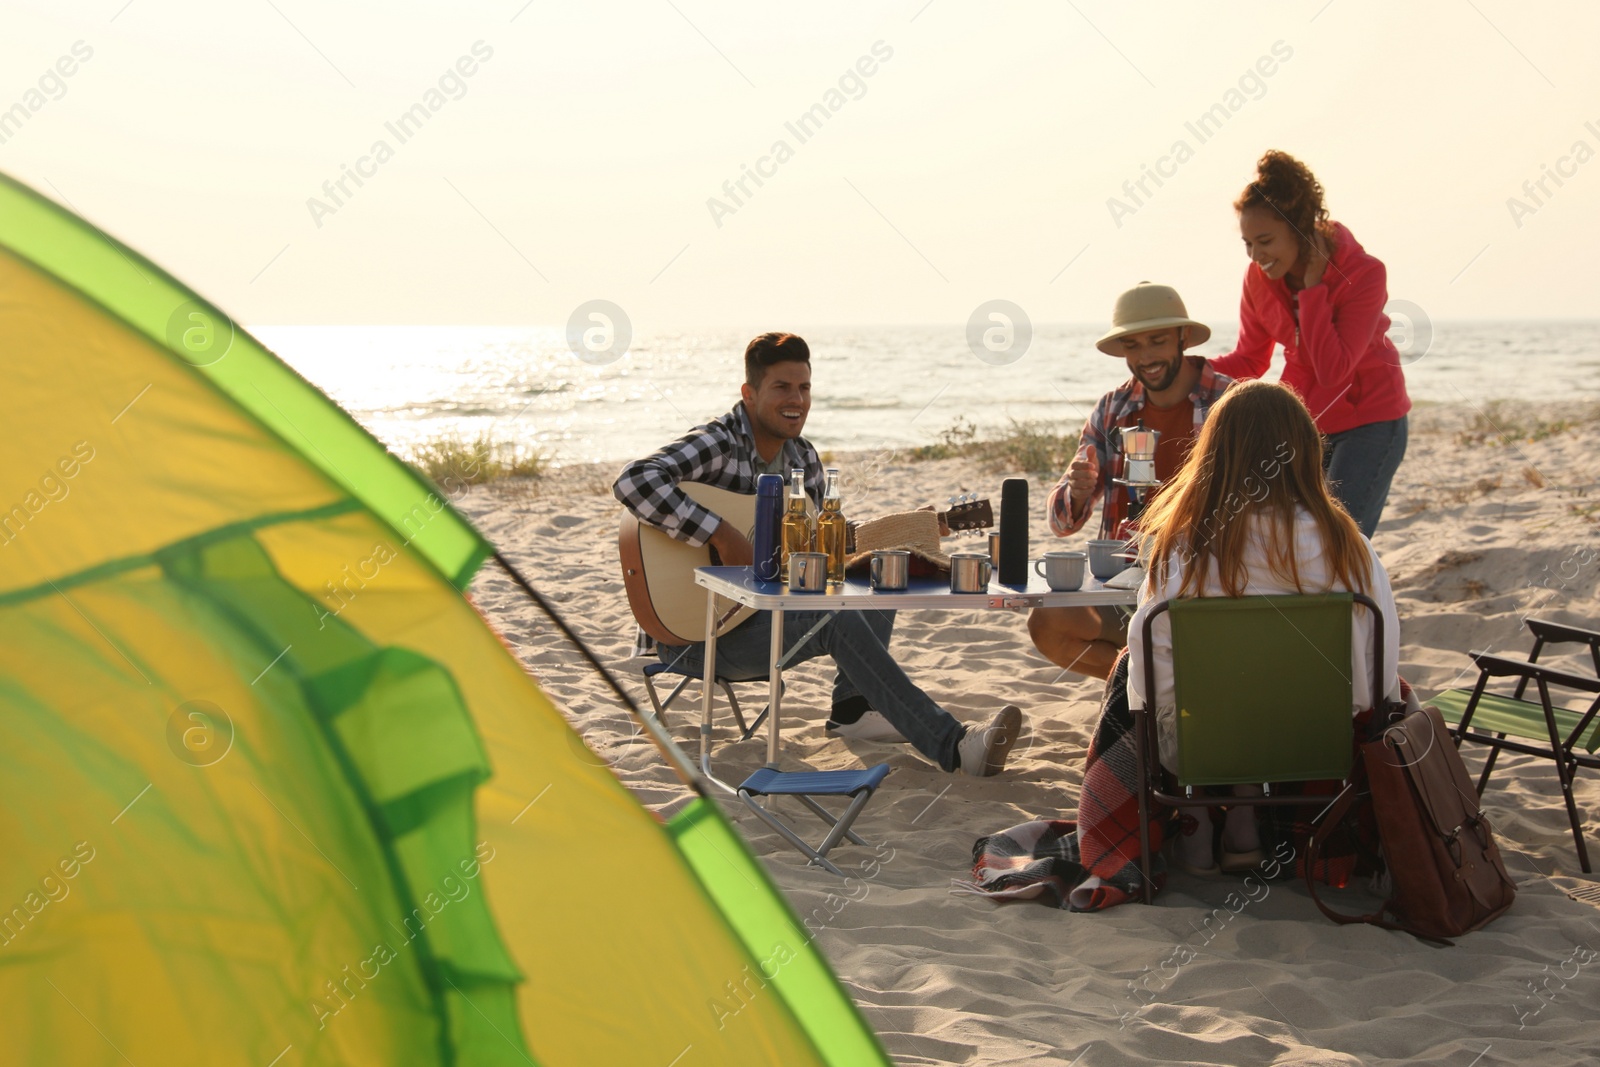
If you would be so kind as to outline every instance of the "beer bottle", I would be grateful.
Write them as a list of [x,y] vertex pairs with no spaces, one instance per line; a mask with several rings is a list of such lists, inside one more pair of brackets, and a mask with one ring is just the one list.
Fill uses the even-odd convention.
[[814,538],[813,522],[807,508],[808,500],[805,488],[805,471],[795,467],[791,472],[790,488],[782,528],[782,550],[781,573],[786,579],[790,555],[795,552],[808,552],[813,550]]
[[843,583],[846,553],[847,524],[842,512],[840,489],[840,470],[828,467],[822,509],[817,521],[818,535],[818,550],[826,554],[828,558],[827,577],[829,583]]

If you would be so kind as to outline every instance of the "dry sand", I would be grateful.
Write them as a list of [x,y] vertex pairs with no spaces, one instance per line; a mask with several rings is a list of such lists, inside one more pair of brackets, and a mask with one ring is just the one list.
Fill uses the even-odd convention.
[[[1175,875],[1156,903],[1088,915],[949,894],[949,881],[967,874],[974,838],[1034,817],[1072,817],[1102,683],[1062,673],[1031,649],[1022,614],[902,612],[892,646],[912,677],[962,720],[977,720],[1005,700],[1023,704],[1031,726],[1003,776],[987,780],[946,775],[907,747],[827,740],[822,732],[832,668],[823,661],[794,670],[786,703],[785,768],[839,769],[887,760],[895,769],[857,826],[880,851],[846,846],[833,856],[854,878],[846,883],[812,868],[734,800],[724,806],[801,913],[896,1062],[904,1064],[1397,1064],[1596,1063],[1600,1049],[1600,911],[1565,894],[1595,883],[1581,873],[1551,764],[1513,755],[1502,759],[1485,799],[1520,891],[1512,912],[1446,949],[1371,927],[1338,927],[1319,915],[1301,883],[1280,883],[1233,915],[1224,903],[1239,882]],[[1462,443],[1474,408],[1422,407],[1375,544],[1391,575],[1401,611],[1402,671],[1423,696],[1471,681],[1467,648],[1527,650],[1526,615],[1596,627],[1600,564],[1600,421],[1534,441]],[[457,503],[554,601],[597,653],[645,700],[630,653],[632,627],[619,573],[610,470],[570,467],[532,488],[503,485],[475,490]],[[487,568],[472,595],[588,741],[648,807],[671,813],[688,795],[597,677],[496,569]],[[884,454],[836,457],[869,490],[849,512],[858,518],[942,500],[963,489],[997,498],[1002,473],[963,459],[916,463]],[[721,704],[720,776],[736,782],[764,761],[764,742],[732,743]],[[1600,863],[1600,774],[1589,772],[1575,791]],[[1568,411],[1506,407],[1493,413],[1501,426],[1569,413],[1595,419],[1593,404]],[[696,754],[697,699],[668,716],[672,734]],[[1334,896],[1349,910],[1375,902],[1361,890]],[[1041,517],[1033,525],[1034,554],[1050,539]],[[1031,498],[1038,513],[1048,484],[1034,478]]]

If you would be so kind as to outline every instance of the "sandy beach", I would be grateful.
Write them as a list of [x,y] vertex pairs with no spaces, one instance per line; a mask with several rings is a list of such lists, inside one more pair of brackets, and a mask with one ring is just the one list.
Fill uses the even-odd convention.
[[[812,663],[790,673],[784,767],[837,770],[888,760],[894,771],[856,826],[877,848],[844,847],[833,856],[853,877],[844,883],[806,864],[734,800],[725,808],[784,889],[898,1064],[1399,1064],[1594,1063],[1600,1055],[1594,1008],[1600,995],[1600,910],[1566,895],[1596,884],[1581,874],[1552,765],[1523,756],[1503,757],[1484,799],[1520,891],[1512,912],[1445,949],[1377,928],[1336,926],[1318,913],[1300,882],[1281,882],[1234,914],[1223,903],[1238,881],[1174,875],[1154,907],[1128,905],[1097,915],[950,894],[950,881],[967,875],[974,838],[1035,817],[1072,817],[1102,683],[1062,673],[1032,649],[1021,613],[900,613],[892,647],[913,678],[965,722],[979,719],[1007,700],[1023,705],[1030,725],[1005,774],[988,780],[946,775],[907,747],[827,740],[822,731],[832,664]],[[1413,411],[1411,443],[1374,542],[1394,585],[1401,613],[1401,670],[1422,697],[1473,680],[1466,649],[1528,650],[1522,619],[1530,614],[1592,627],[1600,621],[1600,411],[1592,404],[1478,407],[1427,405]],[[568,467],[532,484],[499,483],[469,491],[456,503],[541,588],[644,705],[618,562],[610,467]],[[688,795],[599,678],[495,567],[482,570],[471,596],[567,714],[573,726],[648,807],[670,814]],[[997,498],[1004,472],[967,458],[914,462],[893,454],[835,454],[853,482],[853,518],[920,506],[964,491]],[[764,762],[764,742],[734,743],[723,705],[716,767],[733,782]],[[1591,848],[1600,850],[1600,774],[1578,779]],[[698,701],[683,702],[667,723],[685,750],[697,754]],[[1066,546],[1048,535],[1041,509],[1052,476],[1032,477],[1033,548]],[[1374,898],[1355,888],[1332,895],[1347,910],[1372,906]],[[1481,767],[1481,754],[1467,752],[1468,771]]]

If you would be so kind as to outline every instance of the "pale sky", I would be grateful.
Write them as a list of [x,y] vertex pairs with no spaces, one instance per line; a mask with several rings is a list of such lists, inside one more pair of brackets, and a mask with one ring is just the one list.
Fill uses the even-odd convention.
[[[626,309],[636,330],[964,321],[982,301],[1014,300],[1037,322],[1104,322],[1117,292],[1145,278],[1178,285],[1194,315],[1233,322],[1245,260],[1230,205],[1270,146],[1300,155],[1325,185],[1332,214],[1389,267],[1390,292],[1440,320],[1597,317],[1594,262],[1600,229],[1600,5],[1506,0],[964,3],[954,0],[786,5],[667,0],[596,3],[347,4],[291,0],[96,0],[92,3],[6,3],[0,26],[0,169],[65,203],[161,264],[244,323],[562,324],[580,302],[603,297]],[[804,141],[786,126],[817,104],[828,117]],[[322,188],[347,167],[368,172],[334,201]],[[427,118],[403,140],[387,127],[418,103]],[[758,165],[768,175],[732,200],[722,187]],[[1123,190],[1149,167],[1167,173],[1133,199]],[[1205,141],[1186,126],[1220,104]]]

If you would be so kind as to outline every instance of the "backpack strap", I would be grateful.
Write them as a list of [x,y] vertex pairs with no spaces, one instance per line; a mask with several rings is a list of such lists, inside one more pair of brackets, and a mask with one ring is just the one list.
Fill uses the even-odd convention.
[[1420,939],[1444,946],[1453,946],[1453,941],[1422,935],[1404,925],[1383,918],[1390,910],[1390,900],[1384,901],[1377,911],[1363,915],[1349,915],[1334,911],[1318,895],[1314,872],[1325,843],[1362,799],[1358,781],[1347,784],[1318,821],[1308,846],[1305,869],[1305,881],[1313,901],[1328,918],[1339,924],[1367,924],[1394,931],[1408,933]]

